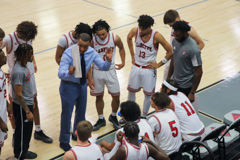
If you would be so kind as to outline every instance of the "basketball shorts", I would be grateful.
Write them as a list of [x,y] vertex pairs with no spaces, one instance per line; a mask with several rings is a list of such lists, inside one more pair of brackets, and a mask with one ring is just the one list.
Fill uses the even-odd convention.
[[128,83],[128,87],[127,89],[132,92],[137,92],[141,90],[142,87],[145,95],[150,96],[155,92],[156,79],[157,75],[156,69],[149,69],[140,67],[133,65],[131,69],[131,70]]
[[201,137],[201,142],[203,140],[206,135],[205,128],[205,126],[200,132],[196,133],[187,134],[185,133],[181,133],[183,141],[190,141],[197,137]]
[[115,69],[111,69],[107,71],[97,70],[99,69],[93,69],[92,72],[92,78],[95,85],[95,89],[90,91],[90,94],[93,96],[99,96],[103,94],[104,92],[104,90],[105,84],[108,89],[109,94],[111,94],[113,96],[119,96],[120,94],[120,88],[118,79],[117,74]]

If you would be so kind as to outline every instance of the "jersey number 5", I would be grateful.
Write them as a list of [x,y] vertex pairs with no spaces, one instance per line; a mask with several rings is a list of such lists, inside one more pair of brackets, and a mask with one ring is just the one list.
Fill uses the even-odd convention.
[[139,57],[144,58],[145,58],[145,52],[140,51],[139,56]]
[[[181,105],[186,111],[188,116],[189,116],[195,113],[195,112],[186,100],[184,105],[184,103],[181,103]],[[188,104],[186,105],[190,108],[191,112],[190,113],[185,104]]]
[[177,127],[173,127],[173,123],[174,125],[176,123],[174,119],[173,121],[169,122],[170,127],[172,132],[172,136],[175,137],[179,136],[178,135],[178,131]]

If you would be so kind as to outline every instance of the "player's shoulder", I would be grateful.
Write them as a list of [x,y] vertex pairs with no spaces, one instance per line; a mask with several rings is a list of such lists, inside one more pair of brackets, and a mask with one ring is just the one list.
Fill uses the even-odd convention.
[[74,160],[75,158],[73,151],[74,152],[72,149],[66,152],[65,153],[63,159],[64,160]]

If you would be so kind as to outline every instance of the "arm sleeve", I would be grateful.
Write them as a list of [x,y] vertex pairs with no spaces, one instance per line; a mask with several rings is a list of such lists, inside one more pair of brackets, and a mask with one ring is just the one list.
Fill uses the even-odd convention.
[[105,154],[104,156],[104,160],[108,160],[112,158],[112,156],[116,153],[119,148],[121,144],[121,143],[117,141],[117,143],[115,143],[114,147],[110,152]]
[[11,75],[11,80],[13,85],[23,85],[24,81],[24,77],[25,77],[24,73],[16,73],[13,75]]
[[67,48],[67,43],[66,38],[63,34],[63,36],[61,36],[58,42],[58,45],[63,48]]
[[58,77],[61,79],[69,77],[70,75],[68,74],[70,65],[71,64],[71,60],[72,58],[65,52],[64,52],[62,57],[61,60],[58,73]]
[[112,62],[104,61],[103,60],[95,50],[93,50],[95,58],[94,56],[94,58],[93,62],[97,65],[99,69],[105,71],[109,70],[110,66],[111,66]]

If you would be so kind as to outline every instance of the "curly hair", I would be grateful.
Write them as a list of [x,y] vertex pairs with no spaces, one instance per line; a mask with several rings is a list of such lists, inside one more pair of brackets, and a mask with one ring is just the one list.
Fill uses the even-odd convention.
[[91,37],[92,40],[92,31],[91,27],[87,24],[81,22],[77,25],[76,25],[75,29],[76,37],[80,37],[78,36],[82,33],[86,33],[90,35],[89,36]]
[[168,95],[162,92],[157,92],[153,94],[151,98],[151,99],[155,105],[159,108],[163,109],[170,105],[171,101],[171,100],[168,96]]
[[[179,87],[177,82],[176,81],[171,79],[167,79],[166,81],[171,85],[176,88],[178,88]],[[171,90],[168,94],[168,95],[177,94],[177,91],[173,91]],[[162,90],[165,91],[169,88],[163,84],[162,85]]]
[[153,26],[154,22],[154,20],[151,16],[145,15],[141,15],[138,20],[138,25],[140,28],[141,26],[143,30],[149,28],[147,27]]
[[171,10],[168,10],[164,15],[164,19],[163,17],[164,24],[173,23],[174,23],[177,18],[181,19],[180,18],[180,17],[177,11],[175,10],[169,9]]
[[26,64],[24,64],[26,61],[26,59],[33,55],[33,49],[31,45],[24,43],[22,44],[20,44],[17,49],[15,53],[16,60],[15,63],[18,62],[20,62],[22,67],[26,67]]
[[22,23],[18,24],[17,28],[16,29],[17,33],[19,34],[21,39],[28,41],[32,39],[33,40],[34,40],[38,32],[37,29],[39,27],[32,22],[30,21],[23,21]]
[[127,120],[125,121],[135,121],[139,119],[141,115],[140,107],[139,106],[136,102],[132,101],[125,101],[127,102],[122,102],[120,106],[121,109],[120,110],[121,115]]
[[108,33],[110,31],[110,27],[108,23],[107,22],[102,20],[101,18],[99,21],[98,19],[97,23],[96,21],[92,27],[93,34],[97,33],[95,32],[103,29],[106,29]]
[[135,122],[127,122],[124,127],[124,132],[127,138],[131,138],[138,137],[138,135],[140,131],[139,127],[138,126]]
[[176,31],[186,32],[190,31],[190,26],[184,21],[177,21],[173,24],[172,28]]
[[2,29],[1,27],[0,30],[0,38],[4,38],[5,37],[5,33]]

